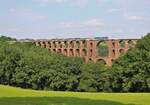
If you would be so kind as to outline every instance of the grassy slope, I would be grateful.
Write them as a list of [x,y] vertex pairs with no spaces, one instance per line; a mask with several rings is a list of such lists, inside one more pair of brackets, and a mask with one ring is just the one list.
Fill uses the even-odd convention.
[[27,90],[23,89],[6,86],[0,85],[0,105],[150,105],[150,93],[84,93],[66,92],[57,92],[49,91],[51,92],[43,91]]

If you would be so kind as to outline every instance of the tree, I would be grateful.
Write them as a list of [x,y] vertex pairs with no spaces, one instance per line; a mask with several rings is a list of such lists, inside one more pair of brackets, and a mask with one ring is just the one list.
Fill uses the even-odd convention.
[[41,90],[45,89],[50,90],[56,90],[73,91],[77,91],[77,89],[79,82],[80,75],[81,71],[80,68],[83,62],[80,58],[70,57],[66,57],[63,55],[54,53],[50,53],[47,49],[41,48],[36,46],[31,43],[26,43],[28,42],[22,43],[18,42],[10,43],[6,41],[4,42],[0,42],[4,44],[0,44],[0,83],[5,84],[16,86],[24,88],[41,89]]
[[81,73],[82,71],[81,76],[79,87],[79,90],[82,91],[91,91],[95,92],[98,91],[103,91],[104,85],[106,78],[105,74],[106,70],[106,68],[104,64],[102,63],[97,62],[99,63],[88,62],[90,63],[84,64],[83,65],[81,68]]
[[112,70],[113,71],[112,75],[113,83],[112,81],[112,86],[114,91],[134,92],[146,92],[150,91],[150,71],[150,45],[149,47],[150,41],[150,34],[147,34],[145,37],[138,41],[136,47],[130,50],[124,55],[118,59],[117,59],[113,65]]

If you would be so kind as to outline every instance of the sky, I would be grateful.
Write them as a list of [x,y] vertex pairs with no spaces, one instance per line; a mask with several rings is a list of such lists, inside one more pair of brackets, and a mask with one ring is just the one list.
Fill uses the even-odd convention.
[[83,38],[87,37],[89,38],[98,37],[121,38],[140,38],[150,32],[150,0],[0,0],[0,35],[4,35],[21,39],[26,38],[40,39],[63,38]]

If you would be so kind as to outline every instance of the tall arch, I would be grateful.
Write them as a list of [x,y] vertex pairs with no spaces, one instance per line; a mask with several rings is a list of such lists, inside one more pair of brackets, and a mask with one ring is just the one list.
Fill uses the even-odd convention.
[[68,53],[67,49],[64,49],[63,53],[65,54],[63,55],[69,55],[66,53]]
[[76,49],[76,56],[80,56],[80,50],[78,49]]
[[98,55],[102,57],[106,57],[109,56],[109,50],[108,45],[106,41],[100,41],[99,43],[98,41],[97,47],[97,51]]
[[85,40],[82,41],[83,48],[87,48],[87,41]]
[[83,57],[87,55],[87,50],[85,49],[82,50],[82,55]]
[[119,43],[120,48],[125,48],[125,40],[120,40]]
[[80,48],[80,42],[78,41],[76,41],[76,47],[79,48]]
[[119,49],[119,53],[122,54],[125,52],[124,49]]
[[68,42],[66,41],[64,41],[64,48],[67,48],[68,46]]
[[73,41],[69,41],[71,42],[68,44],[70,44],[70,48],[74,48],[74,45]]
[[74,55],[73,49],[70,49],[69,51],[69,55],[72,56]]

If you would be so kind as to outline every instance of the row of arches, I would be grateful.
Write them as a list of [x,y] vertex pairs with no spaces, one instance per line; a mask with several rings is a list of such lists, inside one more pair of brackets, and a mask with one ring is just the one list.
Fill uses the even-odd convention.
[[135,46],[136,42],[137,41],[131,40],[113,40],[115,41],[111,40],[113,41],[99,41],[97,44],[97,48],[96,46],[97,50],[97,55],[102,57],[106,57],[110,56],[115,57],[117,53],[117,55],[119,55],[123,53],[129,49]]
[[58,53],[61,53],[67,56],[72,56],[85,57],[87,56],[87,50],[85,49],[50,49],[50,51]]
[[39,41],[35,42],[36,45],[44,47],[44,48],[48,47],[49,48],[87,48],[87,41],[85,40],[81,40],[83,41]]
[[[50,40],[52,41],[39,41],[33,42],[38,46],[42,46],[40,47],[46,48],[53,52],[60,53],[61,53],[67,56],[74,56],[83,57],[87,61],[102,62],[106,64],[110,63],[111,64],[115,58],[116,59],[121,54],[125,52],[130,48],[135,46],[136,42],[136,40],[102,40],[104,41],[91,40],[67,41],[54,41]],[[110,59],[111,57],[111,61]],[[107,59],[104,59],[105,58]]]
[[[88,61],[100,63],[105,65],[108,64],[109,64],[108,59],[106,58],[99,58],[95,60],[96,59],[91,58],[87,58],[88,60]],[[111,63],[112,62],[115,60],[111,59]]]

